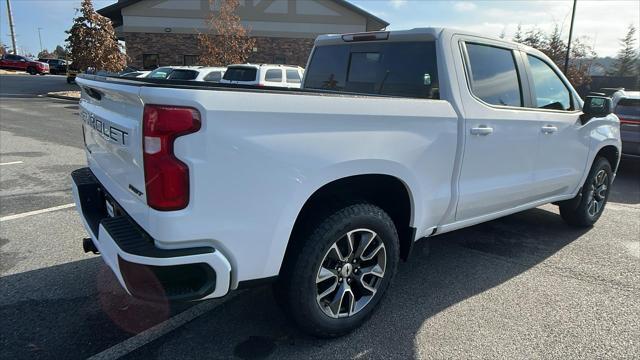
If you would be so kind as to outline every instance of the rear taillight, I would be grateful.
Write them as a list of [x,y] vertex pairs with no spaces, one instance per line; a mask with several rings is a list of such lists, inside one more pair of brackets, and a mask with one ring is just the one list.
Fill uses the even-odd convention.
[[143,119],[144,155],[144,166],[147,201],[148,205],[156,210],[167,211],[184,209],[189,203],[189,171],[188,166],[174,156],[174,142],[176,138],[198,131],[201,126],[200,113],[194,108],[156,105],[145,105]]

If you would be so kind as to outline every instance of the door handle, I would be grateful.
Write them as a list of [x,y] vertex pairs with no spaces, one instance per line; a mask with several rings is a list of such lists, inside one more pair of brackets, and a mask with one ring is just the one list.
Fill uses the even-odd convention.
[[480,125],[477,127],[471,128],[470,131],[472,135],[476,135],[485,136],[489,135],[493,133],[493,128],[489,127],[485,125]]
[[550,125],[546,125],[542,127],[542,132],[545,134],[551,134],[557,132],[558,128],[554,126]]

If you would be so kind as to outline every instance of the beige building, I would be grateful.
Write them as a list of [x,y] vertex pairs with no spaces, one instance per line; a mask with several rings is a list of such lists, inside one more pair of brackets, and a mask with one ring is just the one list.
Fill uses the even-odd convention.
[[[256,39],[256,45],[248,61],[256,63],[278,63],[304,66],[315,39],[319,34],[357,32],[379,30],[386,28],[389,24],[383,20],[344,0],[240,0],[238,11],[244,25],[251,30],[250,35]],[[166,65],[195,65],[200,52],[197,41],[197,33],[206,32],[206,19],[210,11],[210,4],[208,0],[120,0],[116,3],[97,11],[112,20],[119,38],[125,41],[127,53],[131,60],[130,65],[140,68],[149,69]]]

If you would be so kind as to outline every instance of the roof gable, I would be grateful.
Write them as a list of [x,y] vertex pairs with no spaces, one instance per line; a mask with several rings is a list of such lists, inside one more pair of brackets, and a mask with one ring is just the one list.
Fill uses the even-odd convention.
[[[382,19],[370,13],[359,7],[352,4],[346,0],[324,0],[326,1],[347,9],[365,18],[367,22],[367,30],[379,30],[386,27],[390,24]],[[145,0],[117,0],[119,2],[98,10],[98,13],[111,19],[115,26],[119,26],[123,24],[122,9],[138,3]],[[330,16],[332,11],[330,6],[328,7],[321,2],[315,2],[314,5],[305,4],[305,8],[316,7],[316,11],[323,10],[325,15]],[[268,10],[268,8],[274,6],[275,0],[263,0],[253,5],[259,8],[264,7],[263,11]]]

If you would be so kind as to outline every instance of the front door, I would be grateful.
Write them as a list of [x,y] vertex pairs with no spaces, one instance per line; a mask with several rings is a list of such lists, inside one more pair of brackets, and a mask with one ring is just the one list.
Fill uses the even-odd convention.
[[577,189],[585,170],[589,148],[589,138],[588,133],[580,131],[582,125],[580,121],[580,110],[576,108],[576,99],[559,75],[557,71],[544,60],[528,53],[525,60],[528,64],[532,96],[532,107],[538,109],[538,126],[540,133],[540,145],[535,164],[534,179],[534,192],[538,198],[544,198],[572,193]]

